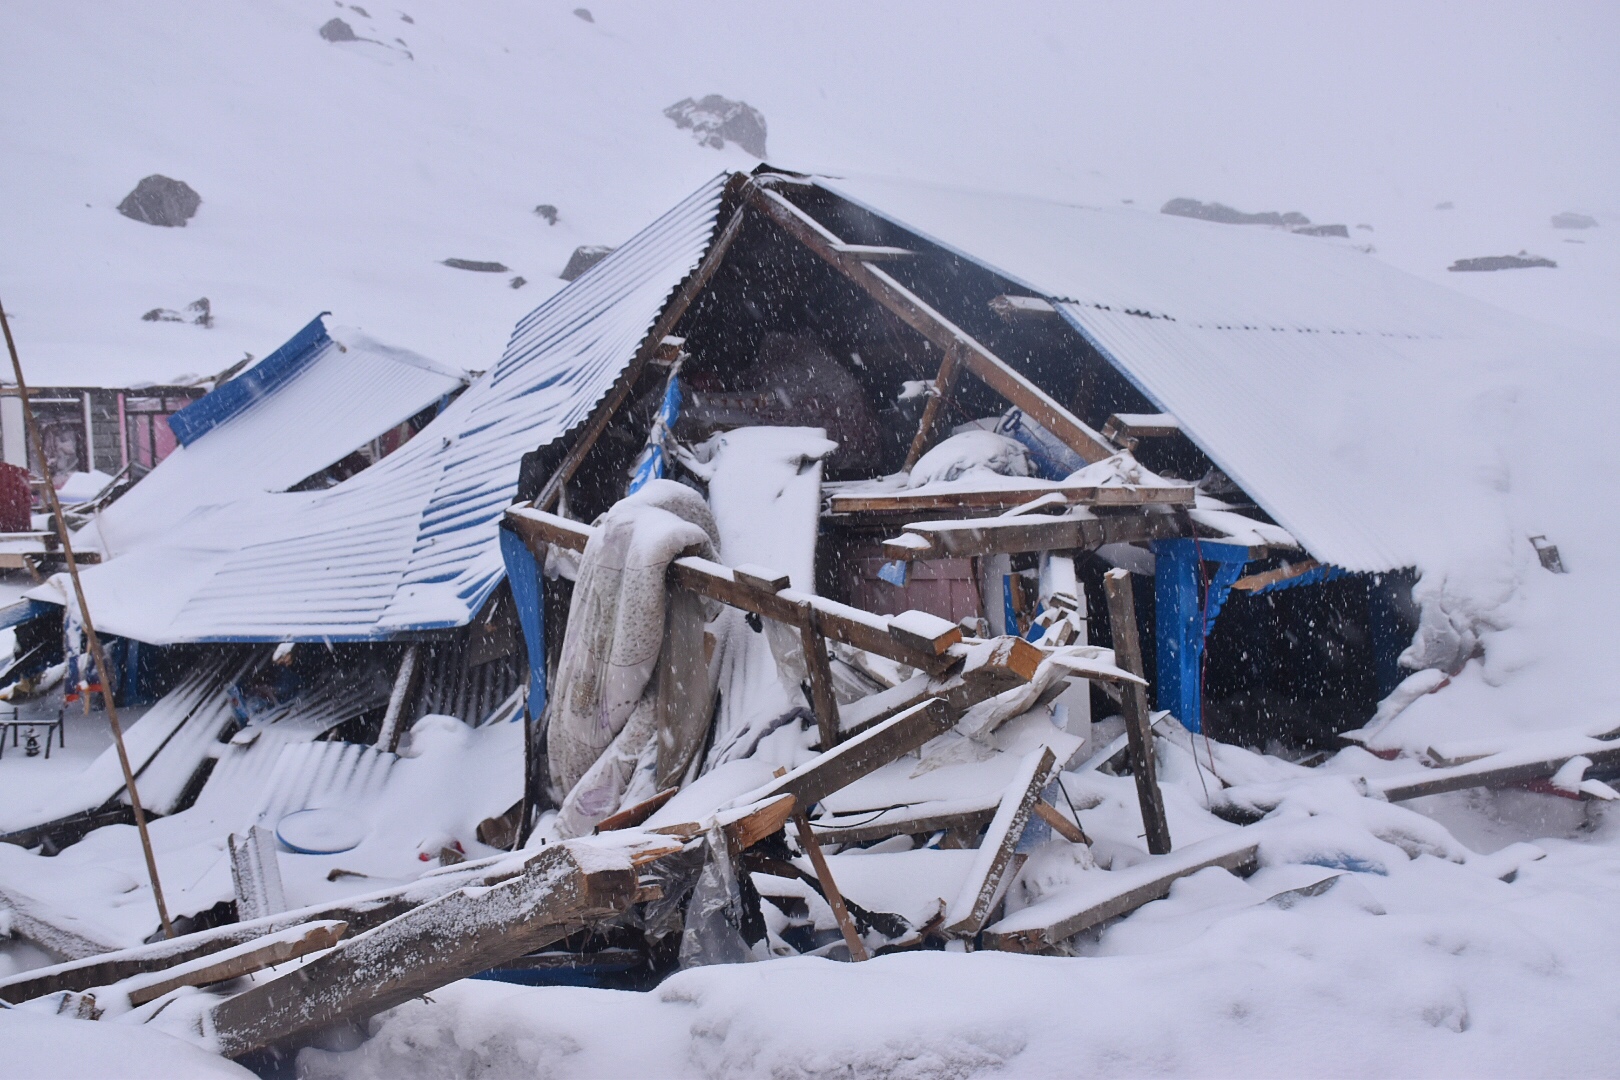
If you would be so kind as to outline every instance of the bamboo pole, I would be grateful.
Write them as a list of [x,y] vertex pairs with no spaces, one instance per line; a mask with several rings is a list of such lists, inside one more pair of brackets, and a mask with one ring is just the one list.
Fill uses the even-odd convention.
[[0,304],[0,321],[10,356],[24,415],[24,421],[33,443],[36,456],[45,480],[44,487],[68,567],[92,656],[100,682],[104,703],[142,846],[157,909],[165,936],[172,939],[176,936],[167,910],[145,816],[138,794],[110,686],[110,669],[87,605],[67,526],[50,473],[41,435],[34,418],[17,348],[2,304]]

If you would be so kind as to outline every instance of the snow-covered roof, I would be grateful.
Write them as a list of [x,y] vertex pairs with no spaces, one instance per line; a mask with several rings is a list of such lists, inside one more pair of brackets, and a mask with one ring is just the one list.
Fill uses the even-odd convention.
[[[1342,241],[1304,237],[1261,227],[1217,224],[1126,208],[1102,209],[869,178],[820,179],[820,185],[1017,282],[1047,299],[1156,405],[1174,415],[1195,442],[1318,558],[1355,571],[1443,565],[1461,552],[1499,545],[1504,538],[1555,530],[1571,505],[1524,481],[1537,471],[1549,477],[1579,461],[1583,439],[1607,457],[1612,423],[1561,423],[1607,398],[1606,375],[1620,359],[1620,347],[1515,316],[1402,272]],[[1563,446],[1562,460],[1536,453],[1554,430]]]
[[201,507],[157,542],[144,544],[83,574],[91,609],[100,629],[154,643],[209,640],[370,640],[404,632],[453,627],[467,623],[504,575],[498,544],[498,519],[515,494],[521,455],[555,439],[583,421],[625,368],[674,289],[699,261],[710,244],[725,176],[717,176],[519,322],[501,359],[406,446],[360,474],[323,492],[246,494],[223,506]]
[[248,371],[170,418],[181,444],[150,474],[98,516],[93,526],[104,555],[116,555],[160,538],[194,512],[235,502],[244,493],[284,492],[467,384],[468,374],[446,369],[419,355],[378,342],[357,331],[342,329],[330,334],[319,316],[282,347]]

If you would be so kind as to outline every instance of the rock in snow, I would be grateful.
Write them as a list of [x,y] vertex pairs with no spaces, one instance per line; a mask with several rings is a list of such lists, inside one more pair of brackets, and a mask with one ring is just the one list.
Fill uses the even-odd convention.
[[585,245],[576,248],[559,276],[563,281],[571,281],[579,277],[613,251],[613,246]]
[[543,218],[551,225],[555,225],[559,219],[559,212],[557,206],[550,204],[539,204],[534,209],[534,213]]
[[1590,215],[1567,211],[1553,215],[1550,222],[1554,228],[1567,229],[1588,229],[1597,227],[1599,223],[1595,218]]
[[573,14],[577,17],[589,23],[594,23],[594,18],[589,9],[581,7],[574,9]]
[[700,144],[723,150],[727,138],[755,157],[766,158],[767,122],[760,111],[744,102],[731,100],[716,94],[710,94],[697,101],[687,98],[666,108],[664,112],[679,128],[692,130],[694,136]]
[[1493,271],[1509,269],[1542,267],[1557,268],[1557,263],[1550,259],[1530,255],[1522,250],[1518,255],[1511,255],[1458,259],[1447,269],[1451,271]]
[[325,40],[331,42],[352,42],[360,40],[348,23],[342,19],[334,17],[319,28],[318,33]]
[[462,270],[491,273],[505,273],[509,268],[500,262],[471,260],[455,258],[442,259],[442,264],[448,267]]
[[1205,203],[1191,198],[1174,198],[1163,205],[1161,213],[1229,224],[1258,224],[1284,226],[1309,226],[1311,220],[1299,211],[1246,213],[1217,202]]
[[197,192],[184,182],[158,174],[152,174],[142,179],[117,207],[118,212],[131,219],[152,225],[168,227],[183,227],[196,213],[202,201]]

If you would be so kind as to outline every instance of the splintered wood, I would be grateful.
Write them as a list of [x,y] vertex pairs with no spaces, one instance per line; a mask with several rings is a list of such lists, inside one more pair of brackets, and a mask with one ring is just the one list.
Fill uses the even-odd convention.
[[206,1024],[223,1053],[232,1057],[355,1015],[372,1015],[453,980],[466,977],[561,939],[581,924],[625,910],[636,896],[638,881],[631,854],[609,848],[580,848],[564,842],[542,848],[516,877],[484,889],[454,891],[368,932],[344,941],[317,959],[220,1003],[206,1014]]

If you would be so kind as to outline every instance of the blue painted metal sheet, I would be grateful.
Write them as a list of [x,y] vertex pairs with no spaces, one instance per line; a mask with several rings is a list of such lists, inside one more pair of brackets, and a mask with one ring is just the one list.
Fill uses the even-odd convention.
[[180,443],[187,446],[216,426],[236,415],[261,398],[269,395],[291,379],[309,363],[330,340],[322,320],[330,312],[322,312],[277,350],[245,372],[170,416],[168,425]]
[[535,717],[543,715],[547,699],[546,685],[547,681],[544,610],[544,582],[534,555],[519,537],[508,529],[502,528],[499,533],[500,548],[525,643],[530,675],[526,706],[529,715]]
[[[211,512],[195,535],[178,529],[171,551],[194,543],[199,553],[161,603],[128,612],[129,625],[112,625],[112,602],[91,604],[110,631],[156,643],[191,641],[366,641],[466,625],[507,573],[498,540],[500,519],[515,496],[521,456],[562,437],[586,420],[632,358],[674,291],[703,258],[713,240],[722,190],[730,174],[720,174],[517,323],[502,358],[405,447],[348,480],[324,491],[257,495]],[[94,569],[113,572],[124,561],[132,574],[138,552]]]
[[[1202,664],[1206,638],[1232,584],[1241,573],[1250,555],[1246,547],[1181,538],[1153,542],[1155,556],[1156,708],[1170,710],[1190,732],[1201,732]],[[1213,564],[1215,569],[1207,575],[1202,564]]]

